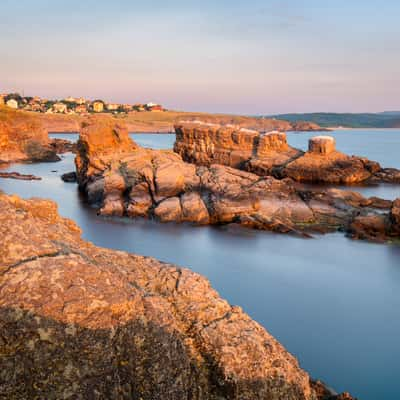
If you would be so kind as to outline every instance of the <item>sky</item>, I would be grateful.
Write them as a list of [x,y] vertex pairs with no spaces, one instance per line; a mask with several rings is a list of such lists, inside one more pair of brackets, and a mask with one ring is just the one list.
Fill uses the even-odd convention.
[[264,115],[291,112],[370,112],[400,109],[400,0],[204,0],[200,1],[118,0],[0,0],[0,92],[18,91],[27,95],[37,95],[48,98],[63,98],[70,95],[123,103],[159,102],[169,109]]

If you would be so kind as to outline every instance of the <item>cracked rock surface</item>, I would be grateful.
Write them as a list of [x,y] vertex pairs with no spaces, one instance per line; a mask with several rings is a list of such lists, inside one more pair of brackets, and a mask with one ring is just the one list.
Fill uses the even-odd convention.
[[54,202],[36,199],[26,200],[0,193],[0,231],[1,239],[0,266],[0,394],[6,399],[60,399],[64,398],[85,399],[227,399],[310,400],[319,398],[307,374],[299,366],[296,360],[262,327],[247,316],[239,307],[230,305],[213,290],[205,278],[187,269],[159,262],[155,259],[97,247],[80,239],[80,230],[74,222],[59,216]]

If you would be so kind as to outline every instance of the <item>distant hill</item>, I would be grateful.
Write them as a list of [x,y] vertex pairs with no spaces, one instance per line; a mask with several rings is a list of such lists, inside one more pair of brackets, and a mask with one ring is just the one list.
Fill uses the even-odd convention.
[[339,126],[351,128],[400,128],[400,111],[385,111],[387,112],[375,113],[315,113],[293,114],[284,114],[269,116],[272,117],[277,118],[291,122],[300,121],[308,121],[313,122],[323,127],[337,127]]

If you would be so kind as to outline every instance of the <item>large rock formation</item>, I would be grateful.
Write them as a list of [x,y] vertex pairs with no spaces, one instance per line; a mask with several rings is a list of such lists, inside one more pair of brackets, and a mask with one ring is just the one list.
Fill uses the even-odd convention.
[[175,126],[176,136],[174,151],[182,156],[185,161],[201,165],[208,166],[212,164],[219,164],[229,166],[236,168],[243,168],[246,162],[254,157],[266,160],[273,166],[283,164],[289,160],[298,156],[301,152],[288,146],[285,133],[274,131],[264,135],[260,135],[258,131],[241,128],[233,125],[222,125],[205,123],[198,121],[193,122],[181,122]]
[[382,169],[379,164],[362,157],[350,156],[336,151],[334,138],[327,136],[320,136],[310,139],[309,150],[306,152],[290,147],[287,142],[285,133],[275,131],[264,134],[229,125],[225,126],[196,122],[182,122],[175,125],[176,139],[174,149],[185,161],[199,165],[209,165],[216,163],[246,170],[262,176],[271,175],[279,179],[289,177],[297,181],[317,183],[342,183],[346,184],[360,182],[395,182],[400,183],[400,171],[393,169]]
[[38,119],[25,112],[12,110],[8,108],[0,107],[0,163],[5,163],[19,161],[58,161],[59,159],[54,148],[51,145],[46,131],[38,121]]
[[0,194],[0,234],[2,238],[0,254],[0,390],[2,398],[19,400],[32,399],[132,399],[155,400],[159,399],[238,400],[313,400],[329,396],[320,383],[311,383],[308,375],[299,366],[296,360],[266,331],[236,306],[232,306],[218,296],[206,279],[186,269],[160,262],[155,259],[97,247],[80,239],[80,230],[75,223],[58,215],[55,203],[39,199],[23,200],[17,197]]
[[[199,224],[217,224],[236,223],[253,228],[300,234],[314,231],[347,230],[356,215],[378,215],[380,219],[390,214],[374,211],[377,206],[390,210],[391,202],[386,203],[364,198],[344,191],[315,191],[298,188],[291,179],[278,180],[270,176],[260,178],[255,174],[216,164],[205,167],[183,162],[179,155],[170,151],[159,151],[140,148],[129,137],[124,127],[112,125],[109,121],[96,118],[88,121],[81,131],[76,160],[77,176],[81,190],[86,194],[89,202],[98,204],[100,214],[136,217],[153,217],[165,222],[189,222]],[[285,146],[279,141],[280,133],[270,137],[269,143],[264,137],[265,146]]]

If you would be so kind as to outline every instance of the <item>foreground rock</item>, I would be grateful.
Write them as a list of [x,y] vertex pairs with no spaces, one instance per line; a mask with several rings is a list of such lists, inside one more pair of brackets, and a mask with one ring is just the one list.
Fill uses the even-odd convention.
[[47,133],[37,119],[27,113],[13,110],[6,108],[0,106],[0,163],[6,163],[19,161],[26,162],[47,161],[51,162],[60,160],[56,153],[55,149],[50,144]]
[[[189,222],[199,224],[220,224],[235,223],[252,228],[304,235],[313,231],[324,232],[340,229],[347,232],[356,216],[375,216],[379,219],[389,218],[389,210],[393,203],[376,199],[367,199],[355,193],[336,190],[314,191],[297,186],[291,179],[278,180],[270,176],[260,178],[255,174],[216,164],[209,166],[198,166],[183,162],[179,155],[170,151],[158,151],[140,148],[129,137],[126,129],[120,125],[115,126],[107,120],[92,119],[87,122],[81,132],[76,160],[77,178],[81,189],[86,195],[89,203],[97,204],[101,215],[153,217],[165,222]],[[396,236],[396,230],[390,227],[379,240],[386,240],[392,233]],[[375,211],[379,208],[388,212]]]
[[291,147],[287,144],[286,134],[282,132],[270,132],[262,135],[258,132],[239,128],[231,125],[224,126],[199,122],[181,122],[175,126],[176,138],[174,149],[185,161],[199,165],[209,165],[216,163],[249,171],[261,176],[270,175],[280,179],[288,177],[301,182],[347,184],[362,182],[389,182],[400,183],[400,171],[395,169],[384,169],[376,162],[360,157],[346,155],[336,150],[334,138],[327,136],[318,136],[310,139],[309,150],[305,152]]
[[80,239],[80,229],[70,220],[59,217],[54,202],[36,199],[26,201],[17,197],[0,194],[0,232],[2,239],[0,254],[0,386],[2,397],[9,399],[62,398],[87,399],[181,399],[314,400],[318,398],[307,373],[300,369],[296,360],[267,332],[237,307],[233,307],[219,297],[205,278],[186,269],[159,262],[155,259],[97,247]]

